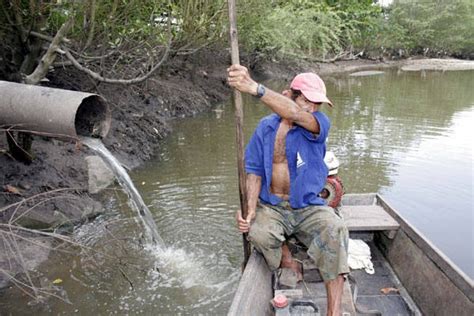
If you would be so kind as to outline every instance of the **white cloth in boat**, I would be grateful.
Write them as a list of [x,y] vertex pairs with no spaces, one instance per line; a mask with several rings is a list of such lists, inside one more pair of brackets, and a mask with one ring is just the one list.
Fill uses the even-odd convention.
[[371,260],[371,255],[370,248],[363,240],[355,239],[349,239],[348,252],[348,264],[351,269],[363,269],[369,274],[374,274],[374,269],[373,264]]

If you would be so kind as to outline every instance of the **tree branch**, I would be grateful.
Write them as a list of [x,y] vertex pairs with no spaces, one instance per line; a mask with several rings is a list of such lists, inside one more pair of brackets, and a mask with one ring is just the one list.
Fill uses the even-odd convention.
[[102,82],[116,84],[122,84],[127,85],[139,83],[144,81],[150,77],[162,64],[167,58],[169,54],[171,46],[171,40],[172,38],[170,33],[169,37],[168,44],[163,55],[161,59],[149,72],[142,76],[130,79],[122,79],[108,78],[104,77],[98,73],[93,71],[90,69],[85,67],[76,60],[71,54],[68,49],[64,48],[63,49],[68,60],[72,62],[73,66],[79,70],[87,74],[94,79]]
[[[25,203],[30,200],[51,194],[66,191],[79,191],[82,189],[80,188],[59,188],[61,189],[56,189],[40,193],[24,199],[20,201],[7,205],[1,208],[0,209],[0,213],[5,211],[11,208],[22,204]],[[0,226],[2,225],[0,222]]]
[[23,27],[23,21],[21,9],[21,2],[19,1],[15,1],[11,2],[13,9],[15,20],[15,25],[19,31],[20,39],[22,43],[25,43],[27,38],[26,32]]
[[96,18],[95,20],[96,12],[96,0],[90,0],[90,12],[89,27],[89,31],[87,40],[83,50],[86,50],[91,44],[93,39],[95,28]]
[[53,63],[56,57],[56,54],[60,44],[65,35],[69,30],[72,26],[74,21],[74,16],[72,15],[61,27],[56,34],[51,43],[46,53],[44,54],[35,70],[29,75],[24,78],[24,83],[29,84],[36,84],[45,77],[49,70],[49,68]]
[[[29,34],[30,35],[46,41],[52,42],[54,38],[48,35],[43,34],[35,31],[30,31]],[[68,39],[64,37],[61,40],[61,42],[68,43],[72,42]]]
[[109,52],[103,55],[99,56],[89,56],[75,52],[77,51],[70,50],[71,53],[83,59],[94,60],[99,60],[110,57],[111,56],[119,52],[118,50],[112,50]]

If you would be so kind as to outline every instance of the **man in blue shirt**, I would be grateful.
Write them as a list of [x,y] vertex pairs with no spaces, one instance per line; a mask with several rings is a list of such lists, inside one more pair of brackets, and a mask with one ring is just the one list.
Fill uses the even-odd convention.
[[325,144],[330,127],[330,122],[327,116],[319,111],[323,103],[332,104],[326,96],[325,83],[315,73],[305,73],[297,75],[292,82],[289,89],[280,94],[275,92],[254,81],[245,67],[233,64],[228,70],[228,81],[231,86],[242,92],[259,97],[274,113],[262,119],[251,138],[246,148],[245,161],[247,176],[248,218],[242,218],[240,210],[236,216],[240,232],[249,232],[249,238],[255,248],[262,253],[272,271],[280,267],[289,267],[301,275],[301,268],[292,258],[289,250],[285,243],[285,236],[294,235],[308,247],[308,254],[317,265],[325,282],[328,300],[328,315],[339,315],[344,280],[343,275],[349,272],[347,261],[348,232],[343,221],[335,212],[333,208],[326,206],[325,200],[319,196],[326,182],[328,171],[323,159],[326,151]]

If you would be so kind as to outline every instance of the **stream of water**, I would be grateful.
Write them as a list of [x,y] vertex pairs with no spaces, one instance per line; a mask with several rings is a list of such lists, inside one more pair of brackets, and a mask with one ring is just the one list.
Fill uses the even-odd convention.
[[149,237],[147,241],[152,243],[162,251],[165,249],[165,243],[159,234],[158,229],[151,213],[132,181],[127,172],[120,163],[104,145],[100,139],[87,137],[81,138],[82,143],[90,148],[99,155],[114,174],[118,181],[129,197],[131,206],[138,214],[143,223],[144,228],[147,233],[146,236]]

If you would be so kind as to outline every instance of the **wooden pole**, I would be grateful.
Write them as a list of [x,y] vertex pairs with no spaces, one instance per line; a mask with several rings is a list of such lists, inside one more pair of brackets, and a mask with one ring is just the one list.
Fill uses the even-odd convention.
[[[233,101],[235,108],[236,138],[238,172],[240,204],[243,218],[246,219],[248,212],[247,196],[246,183],[246,175],[244,167],[244,151],[243,122],[242,97],[241,92],[235,89],[233,91]],[[231,63],[234,64],[240,64],[239,57],[238,39],[236,17],[236,9],[235,0],[228,0],[228,8],[230,27]],[[244,257],[243,268],[246,265],[250,256],[250,244],[247,238],[247,233],[243,234]]]

